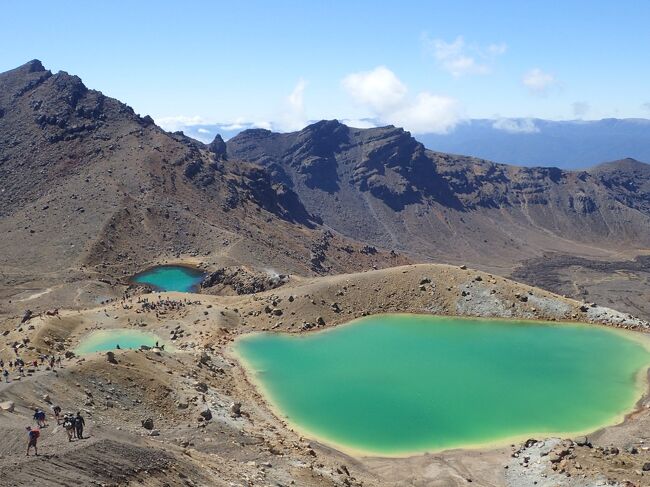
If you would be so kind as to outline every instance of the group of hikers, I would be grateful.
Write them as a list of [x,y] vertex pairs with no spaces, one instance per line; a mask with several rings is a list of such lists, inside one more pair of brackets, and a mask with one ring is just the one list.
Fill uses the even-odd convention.
[[[52,411],[58,425],[62,425],[70,443],[74,439],[84,439],[83,432],[85,425],[85,421],[80,412],[74,413],[70,412],[62,415],[62,411],[61,407],[57,405],[52,405]],[[28,436],[28,443],[26,455],[29,456],[31,448],[34,448],[35,455],[38,456],[38,450],[37,443],[40,436],[40,432],[41,428],[49,427],[46,421],[46,413],[37,407],[34,411],[33,418],[36,424],[35,428],[27,425],[26,429]]]
[[25,362],[22,358],[18,357],[13,360],[9,360],[6,364],[3,359],[0,359],[0,367],[4,381],[8,383],[9,382],[10,370],[18,373],[20,377],[25,377],[25,367],[32,367],[35,369],[39,370],[41,366],[49,367],[52,371],[56,366],[61,367],[61,356],[56,357],[47,355],[40,355],[39,360],[36,360]]

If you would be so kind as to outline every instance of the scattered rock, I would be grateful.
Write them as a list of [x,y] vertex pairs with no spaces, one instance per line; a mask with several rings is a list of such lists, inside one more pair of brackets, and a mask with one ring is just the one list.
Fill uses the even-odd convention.
[[15,408],[15,403],[12,401],[3,401],[5,402],[0,402],[0,410],[9,412],[13,412]]
[[153,430],[154,426],[154,423],[152,418],[147,418],[141,422],[143,428],[147,429],[148,430]]

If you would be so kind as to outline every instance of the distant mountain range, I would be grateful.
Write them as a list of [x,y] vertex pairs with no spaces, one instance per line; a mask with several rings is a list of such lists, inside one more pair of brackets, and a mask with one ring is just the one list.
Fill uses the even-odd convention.
[[572,169],[589,167],[604,161],[631,158],[650,163],[650,120],[642,119],[606,119],[595,121],[553,121],[537,119],[501,119],[499,120],[471,120],[460,124],[452,131],[447,134],[427,134],[416,137],[428,148],[439,151],[469,155],[504,163],[528,166],[549,166]]
[[[523,118],[504,119],[475,119],[464,121],[447,134],[425,134],[415,135],[416,139],[432,150],[443,152],[468,155],[503,163],[525,166],[558,167],[565,169],[579,169],[589,167],[604,161],[631,158],[650,163],[650,119],[606,119],[594,121],[557,121]],[[182,127],[185,134],[198,140],[209,141],[219,132],[226,140],[249,128],[256,128],[251,124],[207,124]],[[378,122],[368,119],[363,124],[379,126]]]

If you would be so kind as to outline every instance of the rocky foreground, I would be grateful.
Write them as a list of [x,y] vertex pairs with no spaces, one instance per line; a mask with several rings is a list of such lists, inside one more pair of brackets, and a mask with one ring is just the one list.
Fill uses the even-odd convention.
[[[230,352],[231,342],[241,333],[258,330],[274,330],[301,333],[333,326],[363,315],[387,312],[409,312],[595,322],[644,331],[648,323],[591,303],[578,302],[493,275],[455,266],[415,265],[360,273],[309,279],[291,277],[274,289],[251,295],[233,296],[129,291],[121,298],[106,300],[97,307],[13,317],[2,324],[1,357],[8,359],[14,345],[26,360],[47,352],[65,357],[61,368],[28,371],[27,377],[0,386],[0,455],[1,485],[138,485],[237,486],[260,485],[385,485],[406,486],[435,485],[533,486],[650,485],[649,425],[650,419],[645,398],[626,422],[591,434],[588,439],[537,439],[526,444],[467,451],[460,450],[402,458],[353,458],[302,436],[273,415]],[[174,344],[176,352],[159,350],[125,351],[77,357],[73,351],[81,338],[93,329],[136,328],[153,332]],[[42,431],[39,457],[24,457],[26,442],[25,426],[30,424],[34,406],[49,410],[50,404],[58,404],[66,411],[80,411],[86,416],[88,438],[69,442],[62,428],[52,423]]]

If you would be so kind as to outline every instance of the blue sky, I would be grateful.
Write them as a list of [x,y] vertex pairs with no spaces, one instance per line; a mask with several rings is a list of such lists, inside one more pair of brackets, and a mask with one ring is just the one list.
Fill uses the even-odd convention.
[[170,128],[186,124],[241,123],[290,130],[322,117],[355,120],[367,118],[403,126],[415,132],[444,132],[465,118],[534,117],[560,119],[619,117],[650,117],[650,1],[448,1],[267,1],[225,2],[209,1],[111,1],[5,1],[2,5],[3,26],[0,30],[0,72],[37,57],[52,71],[64,70],[80,76],[88,86],[124,101],[141,114],[149,114]]

